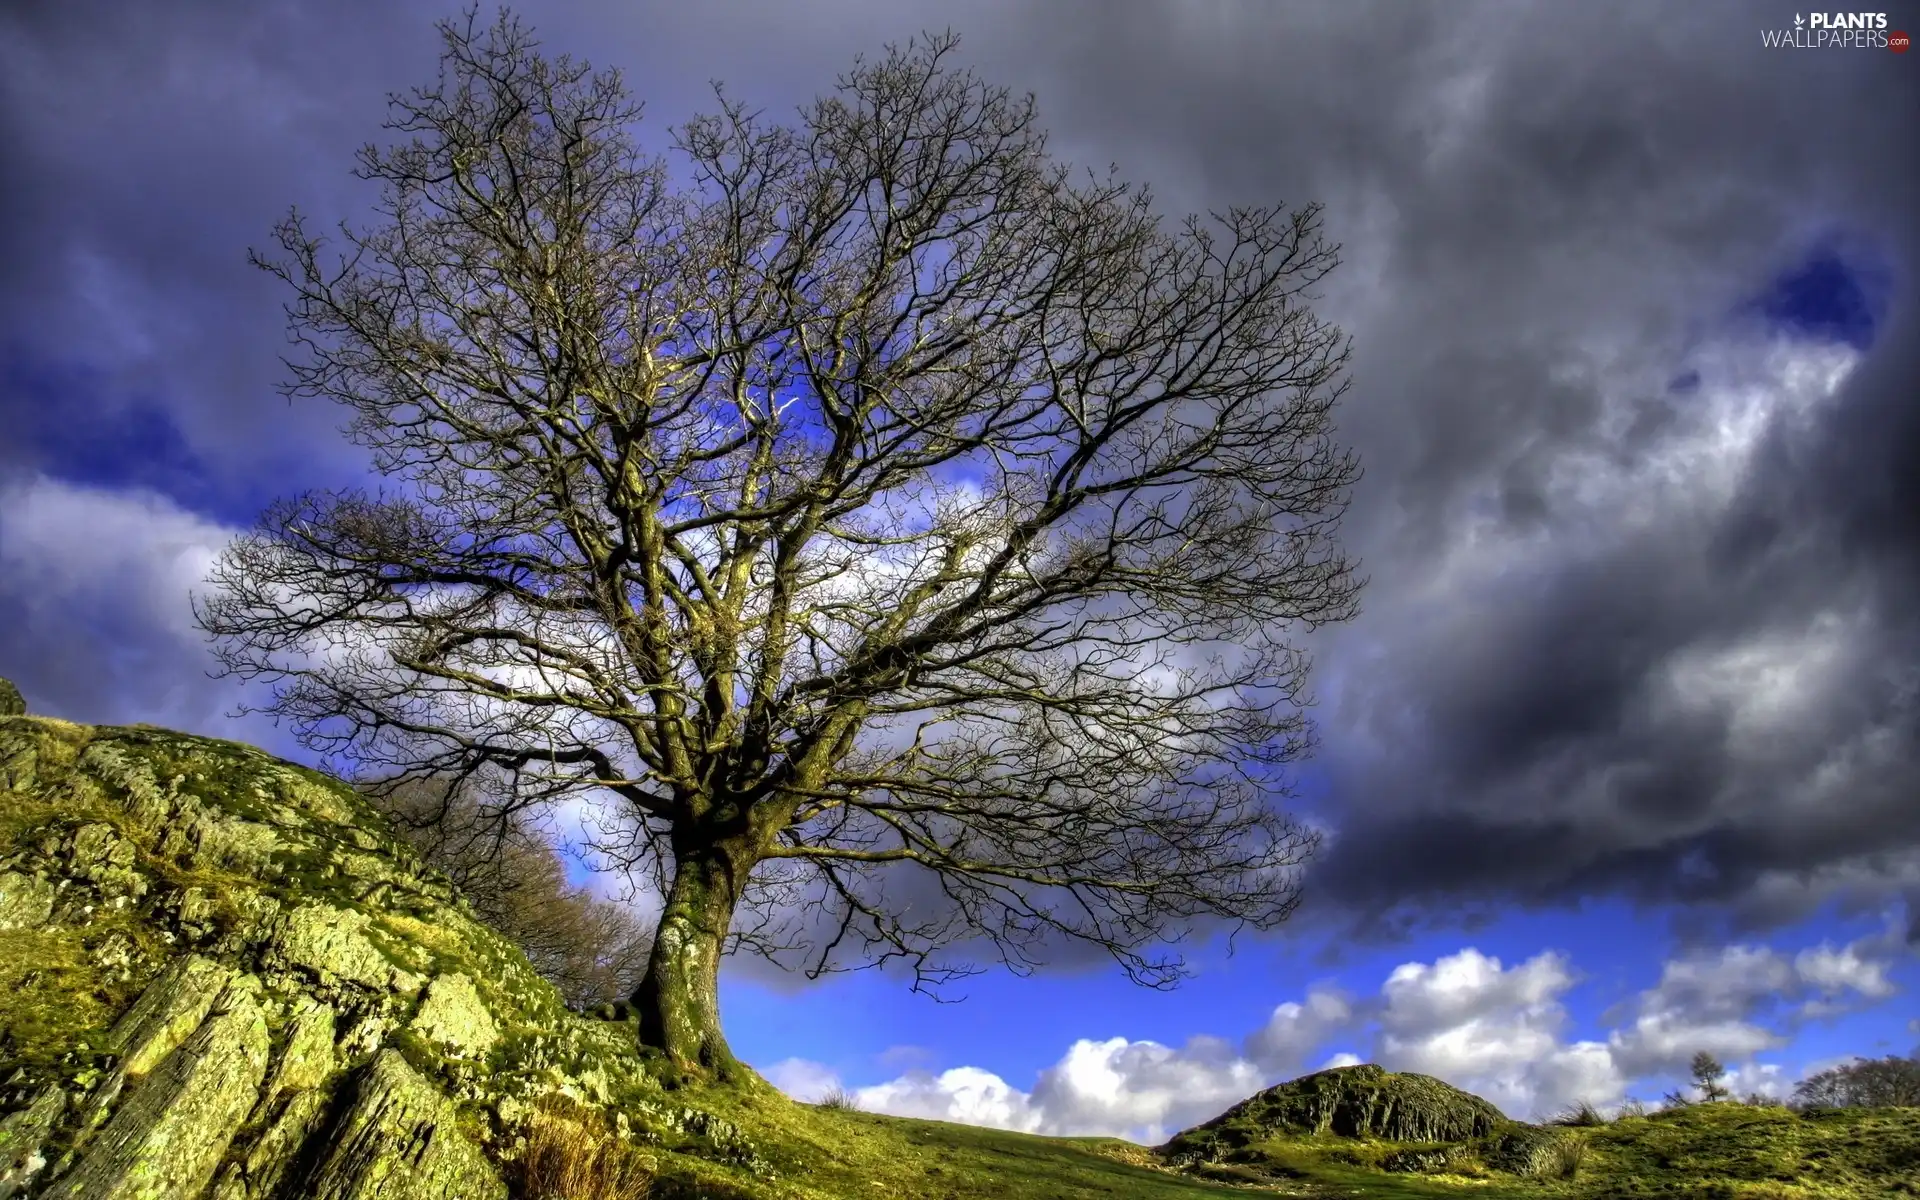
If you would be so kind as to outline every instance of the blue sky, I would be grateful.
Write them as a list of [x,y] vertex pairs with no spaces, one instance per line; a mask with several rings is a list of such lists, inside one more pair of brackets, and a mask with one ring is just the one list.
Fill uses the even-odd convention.
[[[1340,428],[1367,468],[1344,531],[1371,580],[1360,619],[1314,636],[1321,753],[1303,770],[1297,810],[1329,832],[1298,915],[1278,934],[1189,947],[1195,977],[1170,993],[1135,988],[1100,962],[1066,961],[1025,980],[989,971],[932,1004],[881,971],[807,983],[746,960],[728,966],[722,1001],[734,1049],[797,1095],[853,1086],[870,1107],[1058,1133],[1109,1132],[1153,1140],[1279,1079],[1349,1055],[1441,1075],[1526,1116],[1578,1100],[1658,1099],[1696,1048],[1721,1053],[1741,1087],[1777,1093],[1834,1059],[1914,1048],[1920,903],[1920,434],[1912,214],[1920,205],[1915,61],[1761,49],[1752,5],[1270,5],[880,4],[669,6],[542,0],[521,7],[551,47],[620,68],[648,107],[642,143],[704,106],[708,78],[777,113],[825,89],[858,51],[951,24],[982,75],[1036,93],[1057,154],[1151,183],[1164,211],[1318,199],[1346,257],[1316,305],[1354,336],[1353,383]],[[155,10],[93,0],[0,14],[0,154],[27,182],[0,200],[9,273],[0,294],[0,664],[38,711],[89,721],[152,721],[311,756],[265,721],[225,715],[253,694],[217,679],[185,604],[221,547],[275,495],[363,480],[366,463],[337,433],[342,414],[280,399],[281,297],[243,258],[293,203],[322,221],[360,216],[368,199],[348,175],[353,148],[378,132],[383,94],[428,78],[435,54],[431,6],[184,3]]]

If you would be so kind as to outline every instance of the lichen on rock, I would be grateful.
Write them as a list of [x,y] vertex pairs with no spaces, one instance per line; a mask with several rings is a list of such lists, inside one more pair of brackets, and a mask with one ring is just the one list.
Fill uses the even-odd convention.
[[634,1028],[573,1014],[515,946],[479,922],[445,879],[429,870],[348,785],[242,745],[143,727],[93,727],[16,714],[0,716],[0,1200],[247,1200],[499,1198],[526,1119],[550,1099],[564,1099],[635,1142],[705,1159],[702,1169],[771,1174],[745,1133],[707,1113],[668,1103],[636,1048]]
[[0,871],[0,931],[40,928],[50,919],[55,897],[54,887],[48,880],[14,871]]
[[353,1104],[332,1137],[329,1150],[303,1193],[319,1200],[505,1200],[505,1187],[481,1153],[459,1132],[452,1104],[421,1077],[396,1050],[386,1050],[378,1055],[359,1080]]
[[45,1193],[47,1200],[188,1200],[201,1196],[244,1119],[255,1103],[268,1058],[268,1032],[250,980],[234,980],[223,989],[220,1001],[190,1038],[166,1055],[152,1071],[132,1085],[101,1131],[79,1147],[74,1166]]
[[462,1057],[482,1055],[495,1045],[499,1037],[496,1025],[470,979],[463,974],[441,975],[431,982],[419,1011],[412,1021],[411,1028],[430,1043],[447,1053]]

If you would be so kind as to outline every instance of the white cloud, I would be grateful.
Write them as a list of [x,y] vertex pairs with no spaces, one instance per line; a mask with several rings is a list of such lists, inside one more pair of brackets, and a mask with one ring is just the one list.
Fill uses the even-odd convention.
[[1723,1082],[1732,1097],[1740,1100],[1755,1094],[1777,1100],[1785,1100],[1791,1096],[1793,1087],[1780,1065],[1771,1063],[1755,1063],[1749,1062],[1730,1070]]
[[1896,990],[1886,974],[1890,965],[1887,961],[1863,956],[1857,944],[1836,949],[1823,942],[1820,946],[1801,951],[1794,959],[1794,971],[1804,983],[1825,993],[1840,993],[1850,990],[1875,1000],[1889,996]]
[[[893,1115],[945,1120],[1048,1135],[1120,1135],[1149,1145],[1216,1114],[1266,1086],[1268,1075],[1219,1038],[1197,1037],[1178,1049],[1153,1042],[1122,1038],[1077,1040],[1055,1064],[1041,1071],[1032,1093],[1018,1089],[996,1074],[977,1067],[960,1067],[941,1071],[911,1070],[884,1082],[851,1090],[864,1109]],[[766,1067],[762,1073],[789,1096],[812,1103],[842,1084],[841,1075],[820,1063],[790,1058]]]
[[1623,1071],[1635,1076],[1681,1072],[1692,1054],[1704,1050],[1730,1063],[1785,1044],[1794,1020],[1846,1011],[1860,1003],[1887,999],[1896,990],[1888,975],[1888,938],[1883,934],[1865,937],[1838,949],[1825,942],[1790,957],[1768,946],[1734,945],[1669,961],[1657,985],[1638,996],[1630,1023],[1610,1033],[1609,1044]]
[[76,607],[96,611],[104,607],[119,621],[135,626],[134,633],[200,643],[192,619],[187,593],[200,588],[217,555],[238,531],[198,517],[156,493],[144,491],[115,492],[39,477],[0,490],[0,566],[7,595],[36,618],[53,620],[72,615]]
[[1040,1130],[1050,1133],[1125,1136],[1147,1143],[1160,1143],[1173,1133],[1215,1115],[1264,1087],[1269,1075],[1218,1038],[1196,1037],[1179,1050],[1154,1042],[1113,1038],[1105,1041],[1079,1040],[1058,1063],[1042,1072],[1032,1097],[1041,1115]]
[[[1564,998],[1580,979],[1564,955],[1548,951],[1511,966],[1474,948],[1392,969],[1374,999],[1356,999],[1323,982],[1273,1009],[1267,1021],[1246,1037],[1244,1054],[1223,1039],[1196,1036],[1179,1048],[1121,1037],[1077,1040],[1026,1092],[980,1067],[908,1071],[891,1080],[854,1090],[863,1107],[875,1111],[1055,1135],[1110,1135],[1155,1144],[1286,1078],[1330,1041],[1366,1047],[1366,1054],[1344,1048],[1321,1060],[1321,1070],[1373,1061],[1392,1070],[1424,1072],[1487,1098],[1515,1117],[1540,1119],[1578,1102],[1615,1109],[1637,1080],[1666,1088],[1684,1080],[1691,1056],[1704,1049],[1728,1065],[1726,1084],[1735,1095],[1789,1096],[1792,1086],[1780,1064],[1755,1061],[1754,1055],[1786,1043],[1786,1031],[1809,1010],[1791,1002],[1807,996],[1829,1006],[1885,999],[1896,990],[1887,974],[1898,940],[1883,932],[1837,948],[1827,943],[1789,955],[1764,946],[1733,945],[1668,960],[1657,983],[1602,1019],[1615,1026],[1599,1038],[1568,1040]],[[788,1058],[766,1069],[766,1077],[794,1097],[814,1101],[841,1082],[839,1075],[818,1063]],[[902,1058],[889,1051],[880,1065],[897,1070]]]
[[1039,1132],[1043,1116],[1034,1106],[1030,1095],[1011,1086],[997,1075],[976,1067],[957,1067],[935,1074],[923,1071],[911,1072],[885,1083],[857,1089],[855,1094],[864,1109],[894,1115],[951,1121],[1026,1132]]
[[1618,1096],[1625,1085],[1605,1047],[1594,1042],[1562,1043],[1560,1034],[1567,1017],[1560,998],[1577,980],[1563,956],[1548,951],[1510,968],[1472,947],[1428,964],[1408,963],[1396,968],[1385,982],[1374,1059],[1389,1068],[1430,1074],[1471,1091],[1518,1115],[1553,1110],[1579,1099],[1601,1104]]
[[142,722],[252,742],[275,752],[298,756],[286,734],[262,718],[230,720],[223,714],[241,694],[233,681],[208,678],[213,664],[204,635],[194,624],[188,593],[203,589],[208,570],[237,530],[194,514],[159,494],[145,490],[111,491],[35,475],[0,484],[0,612],[16,623],[5,668],[34,711],[102,724]]
[[1265,1024],[1247,1039],[1247,1056],[1274,1074],[1284,1076],[1294,1073],[1310,1054],[1330,1037],[1350,1025],[1354,1018],[1353,1007],[1347,995],[1325,984],[1312,986],[1303,1002],[1288,1001],[1277,1006]]

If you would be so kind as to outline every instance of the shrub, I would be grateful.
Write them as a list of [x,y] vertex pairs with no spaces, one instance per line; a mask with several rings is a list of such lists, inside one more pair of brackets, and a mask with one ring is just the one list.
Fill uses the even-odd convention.
[[841,1086],[837,1085],[824,1094],[818,1103],[818,1107],[831,1110],[849,1112],[860,1111],[861,1107],[857,1094]]

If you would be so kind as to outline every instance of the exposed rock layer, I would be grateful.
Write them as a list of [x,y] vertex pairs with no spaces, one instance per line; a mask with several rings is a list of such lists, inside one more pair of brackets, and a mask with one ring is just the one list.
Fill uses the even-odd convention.
[[527,1118],[550,1096],[597,1113],[633,1142],[712,1162],[715,1178],[768,1173],[737,1129],[667,1102],[636,1049],[632,1024],[573,1015],[512,945],[482,924],[347,785],[244,746],[145,727],[98,728],[24,715],[11,685],[0,686],[0,1200],[26,1196],[81,1200],[200,1200],[502,1198]]

